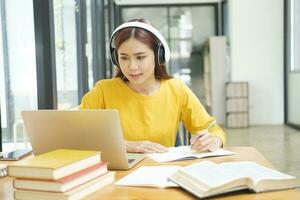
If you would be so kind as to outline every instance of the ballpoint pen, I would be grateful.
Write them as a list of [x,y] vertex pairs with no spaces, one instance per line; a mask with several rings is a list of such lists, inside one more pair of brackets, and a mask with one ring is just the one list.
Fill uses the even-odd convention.
[[211,128],[216,124],[216,120],[212,122],[205,130],[207,130],[207,131]]
[[[202,130],[205,131],[203,130],[209,131],[209,129],[213,127],[216,123],[216,120],[213,121],[213,122],[209,124],[209,125],[206,129]],[[201,135],[197,135],[195,139],[193,139],[193,142],[194,140],[193,145],[196,141],[197,140],[203,136]],[[191,146],[192,148],[192,143]]]

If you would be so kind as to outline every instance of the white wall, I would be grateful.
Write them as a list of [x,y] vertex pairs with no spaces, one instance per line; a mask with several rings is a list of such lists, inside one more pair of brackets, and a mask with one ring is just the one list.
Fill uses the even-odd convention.
[[231,75],[232,81],[249,81],[249,87],[250,125],[265,124],[282,124],[284,119],[283,88],[283,0],[229,0],[228,4],[229,8],[229,24],[231,60]]

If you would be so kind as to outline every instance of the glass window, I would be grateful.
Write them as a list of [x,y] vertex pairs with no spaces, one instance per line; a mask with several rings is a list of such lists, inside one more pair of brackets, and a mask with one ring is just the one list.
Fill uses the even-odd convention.
[[92,24],[91,7],[91,0],[87,0],[86,3],[86,12],[87,30],[87,39],[86,50],[88,69],[88,79],[89,89],[91,89],[92,88],[94,84],[93,71],[93,67],[92,63],[93,59],[92,52]]
[[24,148],[23,142],[27,141],[23,124],[20,113],[23,110],[37,109],[37,93],[35,53],[35,45],[33,11],[33,5],[32,0],[26,0],[20,1],[18,0],[0,1],[1,6],[0,55],[0,81],[1,85],[0,89],[1,105],[1,117],[2,133],[3,151],[10,151],[14,148]]
[[56,62],[56,71],[58,103],[58,109],[68,109],[76,107],[78,104],[78,89],[77,66],[77,62],[76,29],[76,21],[75,14],[77,7],[73,0],[54,0],[53,10],[54,14],[55,40]]
[[122,18],[123,22],[134,19],[139,18],[144,18],[150,21],[153,26],[160,31],[160,33],[164,36],[167,41],[168,37],[168,27],[167,8],[163,8],[156,7],[152,8],[126,8],[122,9]]
[[203,45],[210,37],[215,35],[215,12],[213,6],[196,6],[192,7],[170,7],[170,43],[172,55],[171,60],[171,71],[174,76],[181,79],[189,86],[200,100],[205,104],[204,81],[203,76],[204,72],[203,67]]
[[299,58],[300,50],[300,1],[296,0],[290,0],[286,2],[288,2],[287,16],[288,21],[286,22],[288,29],[286,30],[287,34],[287,49],[286,47],[287,55],[287,71],[286,75],[287,93],[287,99],[286,103],[288,108],[284,111],[287,112],[287,123],[295,125],[300,127],[300,109],[299,104],[300,100],[300,96],[299,92],[300,88],[300,56]]
[[289,25],[290,35],[290,70],[293,71],[300,71],[300,57],[298,56],[300,53],[300,1],[296,0],[290,0],[290,15],[289,13],[290,19]]
[[110,54],[108,52],[110,51],[109,46],[110,34],[111,36],[110,29],[110,23],[112,23],[113,22],[109,21],[109,5],[108,0],[105,0],[104,3],[104,19],[105,23],[104,27],[105,31],[105,48],[107,53],[105,54],[106,58],[106,71],[105,76],[109,78],[114,76],[115,72],[115,68],[112,67],[114,67],[111,62],[110,58]]

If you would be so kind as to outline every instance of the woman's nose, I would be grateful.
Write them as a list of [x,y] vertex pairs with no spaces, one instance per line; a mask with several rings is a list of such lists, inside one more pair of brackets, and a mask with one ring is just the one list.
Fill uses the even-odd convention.
[[131,70],[138,69],[138,63],[133,59],[132,59],[129,64],[129,67]]

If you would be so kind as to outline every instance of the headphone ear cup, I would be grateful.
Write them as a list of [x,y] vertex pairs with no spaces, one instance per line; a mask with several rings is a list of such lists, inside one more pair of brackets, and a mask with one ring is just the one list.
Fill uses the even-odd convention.
[[160,65],[165,63],[165,54],[163,45],[160,43],[158,45],[157,52],[157,56],[158,64]]
[[117,52],[115,48],[112,48],[111,51],[111,61],[115,66],[119,67],[118,58]]

